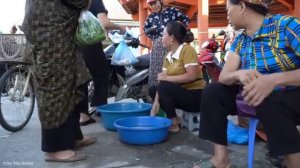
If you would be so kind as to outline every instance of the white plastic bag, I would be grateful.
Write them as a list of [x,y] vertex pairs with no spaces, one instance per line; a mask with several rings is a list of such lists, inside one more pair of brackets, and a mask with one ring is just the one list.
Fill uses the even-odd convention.
[[111,63],[113,65],[118,65],[123,66],[130,65],[134,64],[138,62],[137,58],[135,57],[123,39],[119,44],[115,50],[115,51],[112,58]]

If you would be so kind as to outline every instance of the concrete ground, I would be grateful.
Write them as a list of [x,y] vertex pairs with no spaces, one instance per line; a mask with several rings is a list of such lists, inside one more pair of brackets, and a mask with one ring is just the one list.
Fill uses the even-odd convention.
[[[96,136],[98,139],[97,143],[80,150],[87,153],[87,159],[83,161],[71,163],[63,163],[45,162],[43,158],[43,154],[40,149],[41,138],[39,122],[36,109],[34,114],[28,125],[22,130],[15,133],[11,133],[6,131],[0,127],[0,168],[64,168],[68,167],[77,168],[192,168],[194,162],[205,159],[210,158],[212,153],[212,147],[209,142],[202,140],[197,137],[197,131],[193,132],[189,132],[184,129],[178,134],[169,134],[167,138],[164,142],[158,144],[142,146],[130,145],[123,143],[118,140],[118,136],[116,132],[108,131],[101,125],[101,119],[98,118],[98,123],[91,124],[82,128],[84,134],[90,134]],[[247,145],[229,145],[231,162],[238,167],[243,168],[247,167]],[[265,143],[261,142],[256,142],[254,167],[259,168],[269,168],[274,167],[264,158],[267,152]]]

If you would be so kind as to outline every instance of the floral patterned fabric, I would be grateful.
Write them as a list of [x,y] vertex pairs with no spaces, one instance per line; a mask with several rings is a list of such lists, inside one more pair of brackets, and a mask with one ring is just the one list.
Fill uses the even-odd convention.
[[164,29],[169,22],[176,21],[182,22],[184,25],[188,26],[189,22],[189,18],[183,13],[177,9],[173,7],[167,7],[161,12],[155,12],[149,15],[146,21],[144,26],[144,30],[148,28],[156,28],[156,32],[155,33],[147,34],[147,36],[153,40],[158,39],[156,38],[162,37]]
[[166,49],[164,49],[162,42],[162,38],[157,38],[159,39],[154,40],[152,51],[150,57],[149,77],[148,82],[149,86],[155,85],[158,83],[157,78],[158,72],[159,74],[162,70],[163,63],[164,59],[164,55],[168,54]]

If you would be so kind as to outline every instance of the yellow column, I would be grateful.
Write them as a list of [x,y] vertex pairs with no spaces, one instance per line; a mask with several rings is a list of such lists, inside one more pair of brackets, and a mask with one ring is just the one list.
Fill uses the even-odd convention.
[[198,34],[199,50],[200,48],[202,43],[206,41],[208,38],[208,21],[209,1],[207,0],[198,0],[198,13],[197,20]]

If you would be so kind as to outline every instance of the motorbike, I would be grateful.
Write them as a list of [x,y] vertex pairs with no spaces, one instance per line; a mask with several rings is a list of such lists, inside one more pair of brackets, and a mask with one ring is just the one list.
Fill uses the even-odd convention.
[[[139,61],[138,64],[132,65],[134,66],[136,70],[133,75],[128,75],[130,76],[126,78],[125,83],[122,87],[120,87],[115,98],[115,102],[121,100],[125,98],[132,98],[138,101],[138,103],[141,98],[144,102],[149,102],[148,89],[149,88],[148,83],[149,70],[150,58],[150,54],[148,54],[138,57]],[[157,28],[149,28],[145,30],[145,34],[150,34],[155,32]]]
[[221,46],[216,40],[216,38],[220,36],[224,36],[226,34],[224,30],[221,30],[215,37],[215,35],[207,41],[204,42],[201,46],[201,51],[198,57],[198,62],[199,60],[200,65],[202,65],[202,69],[204,77],[207,83],[216,82],[217,82],[222,68],[225,62],[224,57],[226,51],[223,50],[219,51],[220,46]]
[[[128,47],[137,48],[139,45],[145,48],[149,48],[149,47],[140,43],[138,37],[134,37],[129,33],[125,33],[125,35],[121,35],[118,31],[113,31],[108,35],[113,43],[104,48],[104,51],[107,63],[109,65],[108,86],[108,98],[115,97],[115,102],[127,98],[132,98],[138,100],[141,98],[145,99],[148,94],[148,89],[147,84],[150,59],[150,55],[148,54],[143,55],[136,57],[138,62],[132,65],[127,65],[123,66],[117,65],[112,65],[111,61],[115,51],[123,37]],[[94,86],[93,82],[90,82],[88,88],[89,92],[88,97],[89,95],[89,111],[91,114],[95,110],[90,104],[94,91]]]

